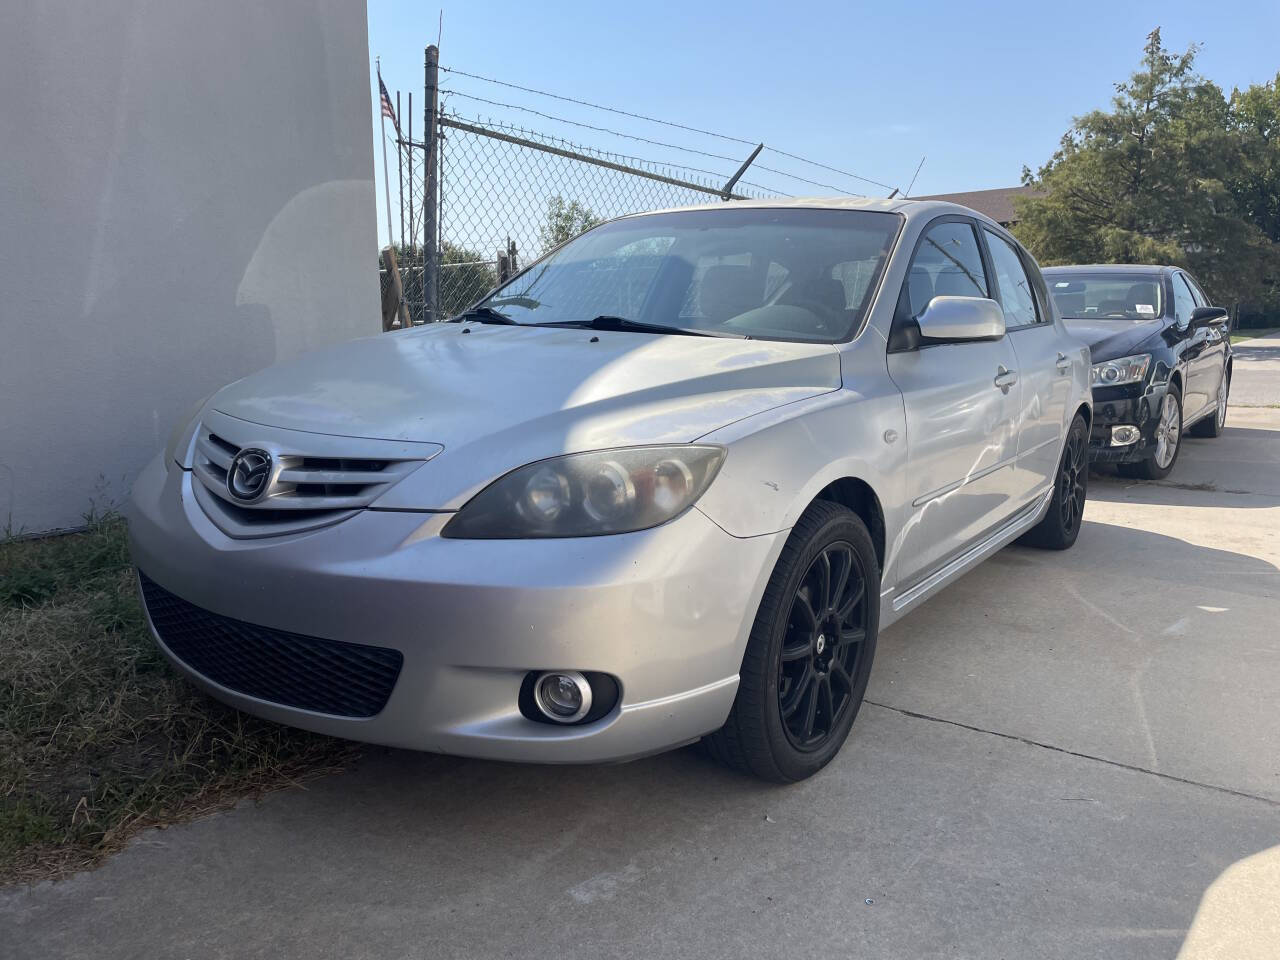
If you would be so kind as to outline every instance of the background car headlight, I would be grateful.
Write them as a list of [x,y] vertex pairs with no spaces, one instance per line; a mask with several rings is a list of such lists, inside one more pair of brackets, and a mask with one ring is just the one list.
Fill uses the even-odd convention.
[[1091,365],[1091,386],[1113,386],[1143,381],[1151,360],[1151,354],[1142,354],[1111,360]]
[[723,447],[704,445],[625,448],[568,455],[523,466],[496,480],[473,498],[446,525],[441,536],[463,539],[501,539],[590,536],[628,532],[654,527],[677,516],[693,504],[708,487],[726,456]]

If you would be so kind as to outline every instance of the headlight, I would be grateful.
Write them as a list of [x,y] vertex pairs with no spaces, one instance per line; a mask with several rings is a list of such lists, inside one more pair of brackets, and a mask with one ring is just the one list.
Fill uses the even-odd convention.
[[635,447],[568,455],[525,465],[496,480],[473,498],[447,523],[441,536],[462,539],[504,539],[591,536],[629,532],[657,526],[677,516],[693,504],[708,487],[726,456],[723,447],[704,445],[683,445],[656,447]]
[[1113,386],[1144,381],[1151,359],[1151,355],[1143,354],[1106,361],[1091,366],[1091,386]]

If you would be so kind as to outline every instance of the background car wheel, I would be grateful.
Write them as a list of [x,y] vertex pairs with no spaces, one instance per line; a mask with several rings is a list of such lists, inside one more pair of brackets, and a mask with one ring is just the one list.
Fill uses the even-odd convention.
[[1119,465],[1120,473],[1125,476],[1151,480],[1158,480],[1168,476],[1176,462],[1180,450],[1182,430],[1182,407],[1180,390],[1176,384],[1170,383],[1162,402],[1156,429],[1156,446],[1152,455],[1137,463]]
[[1074,544],[1080,531],[1087,494],[1088,466],[1088,427],[1083,416],[1077,413],[1070,427],[1055,481],[1054,494],[1047,513],[1038,524],[1020,538],[1023,544],[1049,549],[1067,549]]
[[1224,370],[1218,390],[1217,401],[1215,413],[1212,417],[1203,418],[1191,427],[1189,432],[1192,436],[1204,438],[1215,438],[1221,435],[1224,428],[1227,412],[1230,380],[1228,371]]
[[820,500],[810,505],[791,532],[764,593],[745,652],[736,699],[725,726],[704,740],[710,755],[738,770],[775,782],[793,782],[812,776],[832,759],[846,740],[862,701],[870,673],[878,631],[880,572],[873,542],[861,518],[843,506]]

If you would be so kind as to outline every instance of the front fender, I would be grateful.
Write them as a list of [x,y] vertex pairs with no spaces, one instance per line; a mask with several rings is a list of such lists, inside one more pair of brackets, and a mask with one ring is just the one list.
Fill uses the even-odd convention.
[[789,530],[822,489],[839,478],[854,477],[870,485],[884,510],[886,544],[883,583],[890,584],[906,507],[904,477],[906,458],[905,416],[900,394],[871,397],[846,389],[781,407],[715,430],[701,439],[727,446],[729,453],[719,474],[697,507],[724,530],[735,537],[749,537]]

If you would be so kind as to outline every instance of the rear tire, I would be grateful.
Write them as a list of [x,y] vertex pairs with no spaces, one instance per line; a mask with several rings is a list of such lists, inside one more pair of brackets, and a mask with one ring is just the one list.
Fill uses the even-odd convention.
[[[1136,463],[1123,463],[1119,465],[1119,472],[1126,477],[1149,480],[1160,480],[1168,476],[1176,463],[1180,451],[1183,426],[1181,394],[1179,387],[1174,383],[1170,383],[1161,406],[1160,418],[1156,428],[1157,444],[1156,452]],[[1167,447],[1160,446],[1160,434],[1164,432],[1164,444],[1172,444],[1172,454],[1167,454]],[[1165,463],[1161,463],[1163,448]],[[1172,409],[1168,406],[1172,401]]]
[[867,687],[878,631],[880,572],[874,545],[863,521],[853,512],[833,502],[819,500],[810,505],[790,533],[763,596],[745,651],[736,698],[725,726],[703,740],[712,757],[744,773],[779,783],[797,782],[815,774],[833,758],[847,739]]
[[1066,550],[1074,544],[1080,531],[1087,494],[1088,468],[1088,427],[1083,416],[1077,413],[1071,424],[1054,481],[1054,494],[1046,514],[1038,524],[1020,538],[1020,543],[1045,549]]

